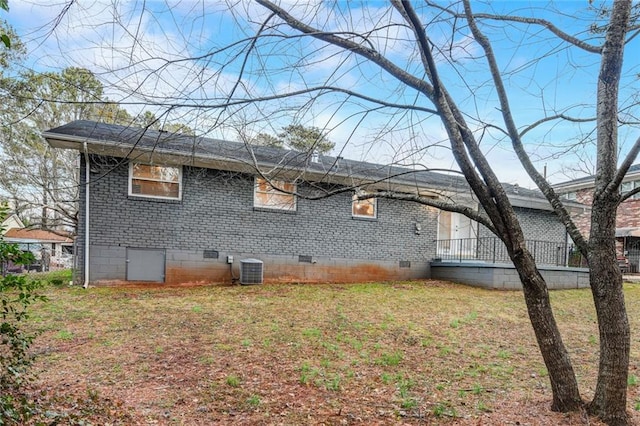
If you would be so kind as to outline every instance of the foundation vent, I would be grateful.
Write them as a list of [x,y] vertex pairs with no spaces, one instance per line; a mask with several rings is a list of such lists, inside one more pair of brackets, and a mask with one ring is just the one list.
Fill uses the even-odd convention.
[[203,258],[206,259],[218,259],[219,257],[219,252],[215,250],[204,250],[203,253]]
[[245,259],[240,261],[240,284],[245,285],[262,284],[263,280],[263,261],[256,259]]

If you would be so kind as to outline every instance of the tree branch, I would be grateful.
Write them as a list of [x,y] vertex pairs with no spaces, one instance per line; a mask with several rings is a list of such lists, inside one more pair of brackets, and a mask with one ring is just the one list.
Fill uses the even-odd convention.
[[459,213],[471,219],[480,223],[489,229],[493,233],[500,238],[501,237],[492,223],[486,216],[481,215],[478,211],[466,206],[459,204],[453,204],[436,199],[413,194],[407,194],[388,191],[382,191],[369,194],[360,195],[357,199],[382,198],[413,202],[451,212]]
[[[482,19],[530,24],[541,26],[545,28],[563,40],[579,48],[591,53],[601,53],[602,49],[602,46],[591,45],[561,30],[549,21],[543,19],[526,17],[513,16],[497,15],[483,13],[473,14],[473,19]],[[439,9],[457,18],[461,18],[465,17],[465,14],[459,14],[437,3],[427,1],[428,5]]]
[[[610,24],[607,29],[599,74],[597,93],[598,97],[597,112],[598,121],[597,132],[597,150],[596,154],[598,167],[596,175],[593,199],[593,204],[597,205],[600,199],[607,199],[612,196],[617,195],[618,187],[614,182],[620,183],[626,171],[622,174],[616,170],[617,165],[618,131],[618,110],[619,88],[624,52],[624,40],[627,30],[627,24],[631,8],[631,1],[614,2],[611,14]],[[635,154],[628,156],[623,164],[627,169],[637,154],[637,141],[632,150]],[[592,221],[592,227],[600,225]]]
[[[491,186],[486,184],[486,180],[501,186],[491,171],[487,170],[488,164],[475,143],[473,136],[469,131],[462,114],[440,81],[435,61],[423,25],[409,2],[394,1],[394,5],[401,13],[418,39],[423,41],[418,43],[426,73],[433,85],[434,91],[425,94],[436,106],[444,123],[449,136],[453,154],[462,172],[470,186],[493,221],[494,227],[504,236],[505,225],[501,217],[500,209],[494,204]],[[485,180],[480,177],[476,171],[477,165]]]
[[[243,105],[260,102],[265,102],[293,97],[316,92],[338,92],[359,99],[386,107],[392,108],[413,110],[427,113],[437,115],[438,111],[434,109],[420,106],[413,104],[398,104],[389,102],[355,92],[355,91],[334,86],[316,86],[289,92],[280,93],[272,95],[250,98],[234,99],[236,100],[221,99],[219,104],[206,105],[195,103],[167,103],[167,104],[143,102],[123,102],[118,105],[137,106],[151,105],[158,106],[164,106],[172,108],[222,109],[231,106]],[[103,101],[88,101],[84,102],[72,101],[62,101],[55,99],[48,99],[42,98],[41,102],[60,104],[103,104]],[[316,96],[321,96],[326,93],[321,93]],[[176,102],[181,99],[175,98]]]
[[361,56],[372,61],[393,76],[405,84],[423,93],[433,93],[433,87],[422,79],[417,78],[396,65],[392,62],[383,56],[376,50],[337,36],[334,34],[321,31],[306,24],[295,18],[283,9],[271,2],[266,0],[255,0],[261,5],[275,13],[291,27],[303,33]]
[[[614,177],[609,185],[610,189],[608,190],[616,190],[621,184],[626,174],[640,152],[640,136],[635,142],[631,149],[618,169]],[[631,196],[636,194],[629,194],[631,195],[624,194],[619,201],[620,203],[627,199]]]
[[582,119],[565,115],[564,113],[560,113],[540,119],[529,125],[524,128],[519,134],[519,139],[526,135],[529,131],[533,130],[538,126],[547,122],[560,119],[568,121],[575,123],[580,123],[593,122],[597,119],[595,117]]
[[470,0],[464,0],[464,5],[466,17],[474,37],[484,51],[498,96],[504,121],[515,152],[528,174],[545,196],[553,208],[556,214],[565,226],[571,237],[580,250],[582,254],[586,256],[588,252],[588,243],[572,219],[571,216],[554,190],[548,182],[536,169],[524,148],[512,114],[507,94],[492,46],[487,38],[479,29],[475,21],[476,16],[471,12]]
[[621,194],[620,200],[618,204],[620,204],[630,198],[639,193],[640,193],[640,187],[639,187],[634,188],[634,189],[623,194]]

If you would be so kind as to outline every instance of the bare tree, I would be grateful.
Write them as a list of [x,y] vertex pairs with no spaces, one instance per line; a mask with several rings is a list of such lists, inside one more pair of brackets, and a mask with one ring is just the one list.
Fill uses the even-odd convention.
[[[619,91],[637,80],[637,75],[626,75],[623,66],[624,50],[638,41],[637,8],[628,0],[617,0],[603,9],[591,5],[581,21],[574,16],[570,29],[564,30],[552,20],[563,15],[552,10],[524,10],[521,17],[466,0],[446,6],[433,2],[417,4],[396,0],[387,8],[354,3],[281,5],[267,0],[256,0],[260,7],[236,2],[223,12],[236,18],[235,38],[200,44],[196,50],[157,51],[159,45],[145,44],[144,30],[139,23],[133,31],[121,18],[110,24],[131,44],[127,52],[127,66],[106,70],[101,76],[138,103],[172,111],[182,109],[195,118],[191,127],[206,133],[224,131],[224,126],[252,112],[253,136],[268,133],[258,123],[291,120],[291,116],[323,116],[322,133],[350,126],[338,146],[340,152],[366,138],[370,150],[401,138],[404,144],[400,159],[424,158],[430,147],[446,141],[457,165],[483,209],[482,213],[450,201],[388,191],[369,195],[417,202],[465,215],[484,224],[502,240],[522,282],[529,315],[553,390],[552,410],[569,411],[584,407],[571,361],[554,318],[547,286],[525,244],[523,231],[490,159],[491,150],[510,148],[533,181],[544,194],[580,251],[589,260],[591,284],[600,332],[600,364],[595,396],[586,406],[610,425],[627,425],[626,396],[630,343],[621,274],[616,262],[615,241],[615,215],[620,202],[632,194],[619,194],[621,181],[640,150],[640,139],[635,140],[618,167],[619,125],[631,125],[627,135],[638,130],[634,94],[620,101]],[[596,177],[590,235],[583,235],[547,179],[536,168],[535,160],[570,154],[584,147],[584,142],[594,142],[596,160]],[[594,91],[565,104],[554,99],[560,85],[569,84],[572,78],[590,81]],[[582,75],[582,65],[600,63],[597,75]],[[186,46],[193,48],[190,38],[201,34],[181,34]],[[562,127],[570,126],[580,130],[567,136]],[[127,75],[137,75],[134,83],[127,84]],[[546,61],[553,57],[556,68],[550,69]],[[122,39],[112,45],[121,50]]]
[[[489,228],[503,241],[520,277],[531,322],[548,371],[553,391],[552,409],[560,411],[576,410],[583,406],[572,364],[555,321],[546,284],[525,244],[524,235],[514,210],[478,138],[477,127],[497,128],[510,143],[526,171],[547,198],[578,248],[589,259],[591,284],[600,332],[600,363],[596,392],[587,409],[611,425],[627,424],[626,393],[630,345],[629,326],[626,314],[621,274],[616,262],[615,239],[615,216],[620,200],[619,185],[640,149],[640,138],[636,141],[619,168],[617,167],[619,107],[618,95],[625,46],[637,32],[630,1],[617,1],[602,14],[609,19],[586,37],[564,32],[549,21],[542,19],[473,12],[470,0],[450,8],[429,4],[418,12],[410,2],[392,1],[394,11],[387,11],[388,20],[373,29],[342,28],[324,23],[316,12],[307,7],[289,9],[267,0],[256,0],[271,13],[264,18],[245,56],[261,55],[255,40],[264,39],[272,53],[274,43],[290,44],[294,40],[316,40],[321,48],[334,48],[337,55],[357,56],[359,67],[377,67],[381,79],[394,78],[411,96],[414,104],[392,105],[385,99],[370,96],[336,85],[334,80],[314,84],[306,78],[304,91],[290,91],[289,96],[339,94],[365,102],[438,117],[446,131],[455,160],[489,219]],[[557,37],[555,43],[565,49],[576,49],[599,57],[600,65],[596,103],[595,139],[597,163],[590,236],[581,234],[561,200],[543,175],[538,172],[525,148],[524,140],[527,133],[552,121],[584,122],[589,120],[563,112],[545,112],[539,120],[518,125],[516,112],[509,98],[507,80],[510,76],[502,70],[490,38],[481,30],[484,22],[500,25],[536,27]],[[499,121],[482,121],[474,111],[466,112],[465,103],[455,99],[451,88],[457,84],[468,84],[463,68],[457,69],[450,52],[443,52],[444,47],[434,41],[444,21],[450,23],[452,47],[456,32],[463,28],[469,40],[464,48],[473,50],[474,65],[483,67],[485,86],[490,84],[496,95],[493,100],[500,113]],[[379,30],[388,35],[391,27],[403,34],[396,40],[412,47],[413,58],[400,64],[389,47],[380,41]],[[480,214],[416,196],[387,192],[376,196],[405,199],[460,212],[478,221],[483,221]],[[345,22],[359,22],[350,15],[351,10],[340,10]],[[447,72],[458,73],[458,80],[443,75]],[[484,101],[476,94],[476,102]]]
[[8,92],[6,105],[2,112],[3,124],[0,134],[0,158],[5,165],[4,172],[0,178],[0,190],[11,195],[18,213],[23,216],[30,215],[29,225],[57,231],[66,231],[75,227],[77,219],[77,155],[70,152],[52,150],[40,136],[41,131],[68,121],[88,117],[95,108],[102,94],[102,85],[88,70],[79,68],[68,68],[59,73],[38,73],[30,71],[16,77],[5,78],[2,82],[2,89]]
[[[0,160],[4,166],[3,172],[0,176],[0,191],[11,199],[15,212],[31,226],[65,233],[77,227],[78,173],[78,154],[69,151],[52,149],[39,134],[43,131],[77,119],[92,119],[105,122],[130,124],[138,121],[119,106],[103,98],[103,86],[91,72],[83,68],[69,67],[59,73],[49,72],[41,73],[29,71],[0,80],[0,88],[5,94],[7,100],[0,111],[3,121],[0,131]],[[150,119],[148,114],[140,122],[145,119]]]

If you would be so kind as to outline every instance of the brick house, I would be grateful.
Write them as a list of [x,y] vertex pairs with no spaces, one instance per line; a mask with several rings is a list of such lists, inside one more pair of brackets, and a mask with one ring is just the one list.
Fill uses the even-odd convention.
[[[620,257],[626,257],[629,262],[629,268],[631,272],[639,272],[640,258],[640,193],[622,202],[618,208],[616,220],[616,238]],[[574,210],[573,218],[577,226],[585,235],[589,235],[590,225],[590,208],[593,199],[594,181],[593,175],[555,184],[554,188],[565,201],[577,202],[585,206],[580,210]],[[624,193],[640,186],[640,163],[630,167],[621,186],[621,191]]]
[[[475,238],[487,235],[489,231],[462,216],[415,203],[386,199],[357,200],[355,190],[375,191],[383,189],[434,197],[453,197],[477,208],[465,180],[457,176],[303,153],[269,147],[248,147],[241,143],[84,121],[76,121],[43,133],[51,147],[79,150],[80,154],[80,211],[76,253],[80,280],[86,284],[116,284],[130,282],[158,282],[172,284],[195,282],[230,282],[245,273],[259,271],[264,281],[333,282],[430,278],[430,263],[436,254],[436,240]],[[506,185],[513,204],[517,209],[528,239],[564,244],[568,236],[539,192]]]

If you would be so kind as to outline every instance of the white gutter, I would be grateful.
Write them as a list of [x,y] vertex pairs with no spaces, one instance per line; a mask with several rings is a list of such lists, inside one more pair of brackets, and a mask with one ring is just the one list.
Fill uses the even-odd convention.
[[89,218],[90,208],[89,204],[90,196],[90,166],[88,152],[87,141],[83,142],[85,162],[85,235],[84,266],[84,282],[83,287],[88,289],[89,281],[89,222],[90,224]]

